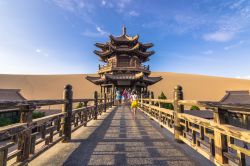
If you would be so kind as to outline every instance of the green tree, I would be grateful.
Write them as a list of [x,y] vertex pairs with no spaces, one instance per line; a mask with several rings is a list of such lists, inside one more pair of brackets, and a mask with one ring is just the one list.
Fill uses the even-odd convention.
[[[163,106],[161,107],[172,110],[174,109],[173,104],[169,103],[162,103],[161,105]],[[161,93],[159,97],[158,95],[158,99],[167,99],[166,95],[162,92]],[[159,104],[160,104],[160,103],[159,102]]]
[[12,124],[12,122],[9,118],[1,117],[0,118],[0,127],[6,126]]
[[32,118],[34,119],[41,118],[45,116],[45,112],[35,111],[32,113]]
[[201,109],[197,106],[193,106],[195,105],[191,106],[190,110],[199,110]]

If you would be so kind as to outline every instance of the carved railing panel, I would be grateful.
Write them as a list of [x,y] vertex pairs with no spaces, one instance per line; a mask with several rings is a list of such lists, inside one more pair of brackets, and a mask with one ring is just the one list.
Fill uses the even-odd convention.
[[[89,121],[93,119],[98,118],[94,115],[100,115],[108,108],[112,107],[113,102],[109,98],[102,99],[98,99],[96,94],[94,99],[73,99],[66,95],[66,98],[59,100],[31,100],[22,102],[18,101],[7,102],[0,102],[0,108],[4,108],[12,107],[16,108],[18,107],[22,108],[20,111],[25,111],[25,114],[27,117],[23,118],[24,123],[19,123],[3,127],[0,128],[0,165],[3,166],[14,164],[24,164],[31,160],[38,155],[52,146],[56,143],[60,141],[66,142],[70,140],[71,133],[77,129],[82,126],[86,126]],[[37,119],[31,119],[27,118],[35,109],[33,109],[39,106],[51,105],[52,104],[63,104],[64,106],[61,113],[55,114]],[[75,109],[67,110],[74,103],[78,103],[83,102],[86,104],[81,108]],[[65,131],[67,128],[67,122],[66,118],[71,119],[68,125],[71,127],[71,131]],[[93,102],[97,105],[87,105],[88,102]],[[29,110],[23,110],[24,105]],[[65,108],[66,108],[67,112],[65,112]],[[65,92],[66,94],[69,92]]]
[[[178,142],[183,142],[185,143],[207,158],[213,162],[218,165],[230,164],[243,165],[248,165],[247,161],[250,157],[250,151],[248,147],[250,143],[250,132],[249,130],[237,127],[227,124],[220,123],[221,120],[215,118],[223,118],[218,116],[219,113],[215,110],[221,109],[210,105],[214,102],[209,102],[190,100],[184,100],[177,97],[173,100],[167,100],[147,98],[141,98],[139,104],[139,109],[146,114],[149,118],[154,120],[174,134],[175,138]],[[189,107],[194,105],[200,107],[213,108],[214,119],[207,119],[185,113],[175,109],[180,109],[180,106],[184,107],[185,106]],[[227,108],[231,112],[240,108],[240,110],[245,110],[244,114],[248,116],[249,105],[241,105],[239,106],[231,104],[232,105],[223,105],[223,108]],[[169,103],[175,105],[174,110],[165,109],[160,107],[162,105],[159,103]],[[174,92],[177,93],[182,93],[180,92]]]

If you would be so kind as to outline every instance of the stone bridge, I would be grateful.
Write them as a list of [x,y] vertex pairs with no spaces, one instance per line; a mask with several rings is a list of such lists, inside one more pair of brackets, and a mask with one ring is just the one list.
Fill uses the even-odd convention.
[[89,123],[87,127],[82,127],[72,134],[72,139],[67,143],[59,143],[42,154],[28,164],[34,166],[42,165],[40,166],[49,165],[93,165],[174,165],[172,166],[183,165],[187,166],[194,165],[213,165],[212,163],[193,150],[185,144],[177,144],[167,130],[160,127],[154,122],[145,116],[141,111],[137,111],[137,115],[135,117],[128,106],[121,106],[110,109],[97,120]]
[[[0,128],[0,166],[13,165],[54,165],[84,165],[173,165],[237,165],[244,166],[250,164],[249,156],[250,130],[232,125],[229,120],[231,116],[239,116],[245,119],[244,123],[247,124],[250,110],[250,105],[228,104],[217,102],[186,100],[183,99],[182,87],[178,86],[174,89],[174,99],[153,99],[151,94],[149,98],[140,97],[139,102],[139,107],[135,116],[132,113],[127,103],[119,106],[114,106],[114,95],[104,94],[103,98],[99,98],[96,91],[93,99],[73,99],[73,93],[71,85],[66,85],[64,91],[64,98],[55,100],[0,101],[0,110],[11,111],[15,110],[20,112],[20,122],[16,124],[11,125]],[[61,113],[59,113],[36,119],[32,119],[32,114],[36,107],[63,104]],[[206,112],[201,110],[196,110],[196,114],[190,114],[194,111],[184,110],[191,106],[209,109],[212,116],[211,120],[201,116]],[[173,109],[162,108],[164,103],[173,104]],[[73,109],[73,103],[81,103],[79,108]]]

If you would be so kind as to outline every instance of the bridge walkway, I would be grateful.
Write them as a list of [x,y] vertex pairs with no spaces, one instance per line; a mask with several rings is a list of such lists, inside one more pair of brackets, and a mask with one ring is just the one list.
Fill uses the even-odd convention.
[[188,166],[195,165],[213,165],[212,163],[191,149],[191,148],[184,144],[179,144],[174,141],[171,134],[146,117],[142,112],[138,111],[136,117],[133,116],[128,106],[121,106],[117,108],[110,109],[96,120],[90,122],[87,127],[82,127],[72,134],[72,140],[67,143],[58,143],[29,163],[30,166],[47,165],[45,166],[54,165],[76,166],[79,165],[125,165],[169,165],[173,166],[182,165]]

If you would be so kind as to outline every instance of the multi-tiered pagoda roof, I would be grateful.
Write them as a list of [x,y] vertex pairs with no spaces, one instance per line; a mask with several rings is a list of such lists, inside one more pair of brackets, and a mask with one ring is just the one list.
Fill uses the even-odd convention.
[[123,34],[120,36],[116,37],[112,35],[109,36],[110,40],[111,41],[104,43],[106,44],[100,43],[96,43],[95,46],[101,49],[99,51],[95,49],[94,53],[99,56],[101,61],[107,62],[107,59],[116,54],[119,54],[136,55],[144,62],[148,61],[150,56],[154,54],[154,51],[146,51],[154,45],[152,43],[148,43],[144,44],[140,42],[138,42],[139,36],[140,35],[136,35],[133,37],[131,37],[126,34],[126,29],[124,26],[123,30]]
[[99,77],[93,77],[87,76],[88,80],[98,85],[107,84],[111,84],[118,85],[123,81],[130,82],[130,85],[144,86],[143,87],[154,84],[162,79],[161,77],[148,77],[150,73],[149,66],[148,67],[141,65],[150,59],[148,58],[156,52],[149,50],[154,45],[151,43],[146,43],[146,44],[139,42],[139,34],[132,37],[126,34],[126,29],[127,28],[123,27],[123,32],[121,36],[117,36],[109,35],[109,41],[105,43],[97,43],[94,45],[100,49],[93,52],[101,58],[99,60],[107,64],[103,66],[99,66]]

